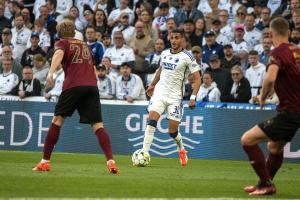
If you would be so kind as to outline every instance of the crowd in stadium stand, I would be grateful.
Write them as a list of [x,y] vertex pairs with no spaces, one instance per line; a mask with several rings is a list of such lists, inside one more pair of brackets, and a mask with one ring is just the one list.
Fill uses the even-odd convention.
[[[24,98],[30,96],[43,96],[48,99],[59,97],[64,79],[64,70],[56,71],[55,88],[49,88],[46,83],[47,74],[49,70],[54,49],[54,42],[60,39],[56,33],[56,25],[66,18],[75,22],[76,30],[75,38],[86,42],[92,53],[97,71],[99,92],[102,99],[116,99],[132,102],[136,100],[146,100],[145,90],[150,83],[159,65],[160,56],[162,51],[171,46],[168,36],[169,31],[179,27],[185,34],[185,42],[181,45],[193,54],[201,70],[202,84],[197,97],[197,101],[257,103],[263,79],[267,66],[268,56],[273,47],[268,26],[271,19],[277,16],[282,16],[290,22],[290,42],[299,45],[300,41],[300,4],[299,0],[168,0],[49,0],[0,0],[0,95],[14,95]],[[187,74],[187,80],[185,84],[184,99],[189,99],[193,85],[193,78]],[[279,103],[275,93],[269,102],[273,103]]]

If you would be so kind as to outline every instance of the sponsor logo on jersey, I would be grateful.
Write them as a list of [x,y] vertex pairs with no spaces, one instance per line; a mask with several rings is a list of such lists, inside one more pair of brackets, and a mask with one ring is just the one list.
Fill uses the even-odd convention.
[[162,67],[165,69],[170,70],[174,70],[176,66],[177,65],[173,63],[163,62],[162,63]]

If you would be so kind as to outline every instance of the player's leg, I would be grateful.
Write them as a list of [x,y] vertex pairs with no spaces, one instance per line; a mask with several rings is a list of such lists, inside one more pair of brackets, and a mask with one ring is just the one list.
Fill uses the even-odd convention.
[[286,143],[286,141],[279,141],[277,142],[271,141],[268,142],[268,146],[269,154],[266,163],[266,164],[269,174],[271,177],[273,179],[277,172],[280,168],[282,164],[283,160],[283,149]]
[[149,113],[148,120],[144,135],[143,146],[143,150],[147,152],[151,151],[150,150],[150,148],[154,138],[154,134],[156,129],[157,123],[162,113],[164,112],[165,108],[165,104],[162,100],[158,99],[160,98],[152,97],[149,103],[148,110]]
[[185,150],[183,143],[182,136],[179,131],[179,127],[180,121],[176,121],[176,120],[169,119],[169,133],[170,137],[172,137],[174,141],[177,145],[178,146],[178,150],[180,161],[182,166],[186,166],[188,161],[187,152]]
[[241,141],[244,150],[248,156],[251,165],[258,176],[260,180],[257,186],[248,186],[244,188],[245,191],[252,195],[258,195],[271,194],[276,192],[276,190],[271,180],[271,178],[267,169],[263,152],[259,146],[257,145],[262,142],[269,140],[268,136],[265,134],[259,126],[254,126],[253,128],[249,130],[242,136]]
[[107,166],[110,173],[115,173],[113,174],[119,173],[119,169],[118,169],[114,160],[113,161],[113,157],[111,145],[110,138],[105,128],[104,127],[102,122],[99,122],[91,125],[95,134],[98,140],[99,145],[104,153],[107,161]]
[[59,138],[60,132],[60,130],[63,124],[64,120],[65,119],[61,116],[54,116],[52,120],[52,122],[48,130],[48,131],[45,142],[43,152],[43,157],[41,161],[31,170],[36,171],[50,171],[50,161],[51,155],[56,144]]
[[160,115],[158,112],[154,111],[150,111],[149,114],[149,116],[147,124],[145,131],[143,143],[143,150],[147,152],[149,152],[151,145],[153,141],[155,131],[156,129],[158,119],[159,121]]

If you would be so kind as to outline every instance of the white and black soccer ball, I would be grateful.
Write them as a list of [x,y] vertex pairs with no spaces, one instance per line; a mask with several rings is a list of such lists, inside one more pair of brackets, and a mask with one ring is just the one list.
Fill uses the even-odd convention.
[[146,152],[141,149],[139,149],[134,152],[132,156],[132,160],[133,166],[145,167],[146,166],[150,163],[150,154],[147,152]]

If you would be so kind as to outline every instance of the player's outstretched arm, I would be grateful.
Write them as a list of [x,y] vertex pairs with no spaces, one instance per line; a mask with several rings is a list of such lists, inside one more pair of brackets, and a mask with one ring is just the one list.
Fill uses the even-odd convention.
[[53,76],[54,72],[60,68],[62,60],[64,55],[64,51],[61,49],[57,49],[59,50],[56,50],[52,58],[51,66],[49,71],[48,74],[47,79],[47,83],[49,87],[53,87],[54,83]]
[[191,109],[195,108],[196,104],[196,97],[200,87],[201,83],[201,79],[199,71],[197,71],[193,73],[194,78],[194,82],[192,94],[189,102],[189,106]]
[[276,80],[279,69],[279,66],[275,64],[271,64],[268,68],[268,70],[265,76],[265,78],[263,82],[261,94],[260,99],[260,104],[261,108],[264,106],[266,99],[274,93],[274,89],[275,81]]

